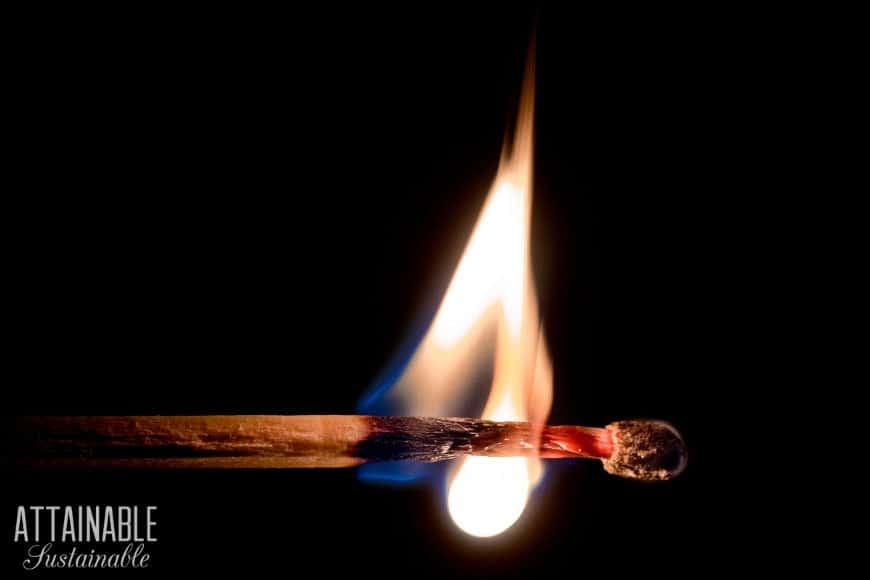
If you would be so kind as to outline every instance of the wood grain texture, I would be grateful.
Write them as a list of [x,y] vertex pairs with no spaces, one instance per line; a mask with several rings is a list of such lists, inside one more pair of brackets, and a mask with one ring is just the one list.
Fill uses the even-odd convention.
[[15,463],[36,466],[163,467],[247,468],[274,467],[348,467],[362,462],[352,456],[356,444],[369,434],[366,417],[325,415],[293,416],[250,415],[209,416],[112,416],[16,417],[11,456]]

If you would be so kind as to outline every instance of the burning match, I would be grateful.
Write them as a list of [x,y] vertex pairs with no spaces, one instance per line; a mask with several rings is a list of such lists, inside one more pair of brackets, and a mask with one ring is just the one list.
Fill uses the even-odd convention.
[[[512,141],[505,143],[498,167],[476,223],[439,305],[412,353],[403,353],[400,361],[363,395],[355,415],[93,416],[49,416],[16,418],[9,460],[25,467],[218,468],[324,468],[355,467],[369,463],[404,461],[429,463],[457,459],[449,475],[448,510],[459,527],[472,535],[484,537],[499,534],[516,522],[543,473],[541,459],[598,459],[608,473],[635,480],[658,481],[675,478],[686,466],[686,447],[679,433],[667,423],[650,420],[617,421],[605,427],[547,426],[552,403],[554,375],[532,267],[532,211],[534,130],[534,40],[530,48]],[[363,466],[362,470],[385,473],[407,465]]]
[[402,460],[436,462],[467,456],[512,457],[538,457],[550,459],[600,458],[607,473],[638,480],[668,480],[681,473],[686,463],[686,447],[679,433],[666,422],[646,420],[619,421],[602,428],[575,426],[547,426],[537,430],[528,422],[504,422],[462,418],[382,417],[359,415],[312,415],[290,416],[227,415],[221,416],[56,416],[17,418],[11,459],[20,465],[48,467],[197,468],[289,468],[352,467],[368,462]]

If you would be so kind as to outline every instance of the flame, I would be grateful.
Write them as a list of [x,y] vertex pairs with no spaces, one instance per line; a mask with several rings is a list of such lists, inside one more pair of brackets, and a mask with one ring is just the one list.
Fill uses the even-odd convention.
[[[536,299],[530,264],[530,247],[532,154],[533,72],[530,67],[527,73],[514,142],[509,155],[504,155],[487,201],[433,325],[433,338],[443,345],[451,345],[468,332],[471,321],[481,319],[488,308],[496,307],[498,319],[493,382],[482,418],[501,421],[530,421],[542,427],[549,412],[552,395],[551,367],[538,317]],[[512,526],[523,513],[530,491],[540,478],[543,468],[537,458],[507,457],[470,457],[461,462],[452,479],[448,494],[448,509],[455,523],[468,534],[481,537],[497,535]]]
[[[533,59],[529,58],[514,142],[509,154],[504,154],[485,206],[435,319],[431,331],[433,339],[440,348],[451,348],[469,333],[474,322],[482,319],[488,309],[497,306],[498,326],[493,383],[482,418],[501,421],[530,420],[542,426],[550,408],[552,393],[551,368],[538,318],[536,300],[530,265],[530,236],[532,185]],[[539,460],[523,458],[470,457],[463,460],[453,477],[448,494],[448,509],[455,523],[467,533],[482,537],[497,535],[513,525],[523,513],[531,489],[541,476],[542,468]]]
[[[469,385],[487,359],[493,363],[493,375],[489,395],[481,416],[485,419],[504,421],[527,421],[542,428],[549,412],[552,398],[552,372],[540,322],[530,263],[534,56],[530,54],[525,76],[513,144],[503,152],[498,171],[477,222],[433,322],[401,376],[385,396],[407,415],[455,416],[470,391]],[[448,509],[455,523],[467,533],[477,536],[491,536],[501,533],[515,523],[523,512],[531,490],[540,478],[543,469],[538,458],[514,457],[470,457],[461,462],[453,473],[448,494]]]

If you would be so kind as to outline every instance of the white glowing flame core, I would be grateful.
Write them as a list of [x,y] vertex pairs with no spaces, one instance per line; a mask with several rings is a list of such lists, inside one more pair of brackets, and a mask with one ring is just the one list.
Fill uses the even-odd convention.
[[525,196],[523,191],[509,183],[502,183],[495,189],[485,207],[465,252],[458,266],[432,327],[433,338],[442,349],[452,347],[463,338],[491,305],[501,303],[503,315],[512,334],[519,335],[522,311],[524,277],[526,270]]
[[466,458],[451,485],[448,496],[448,509],[455,523],[468,534],[479,537],[489,537],[499,534],[514,524],[524,511],[531,483],[526,459],[522,457],[482,457],[474,456]]

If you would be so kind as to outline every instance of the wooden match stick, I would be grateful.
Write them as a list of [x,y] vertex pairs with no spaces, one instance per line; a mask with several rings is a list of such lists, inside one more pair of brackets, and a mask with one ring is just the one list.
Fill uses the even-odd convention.
[[464,455],[508,456],[538,456],[544,458],[599,458],[608,472],[624,477],[649,480],[668,480],[683,471],[687,453],[682,439],[675,429],[664,422],[641,420],[615,422],[604,428],[573,426],[545,426],[539,433],[527,422],[500,422],[461,418],[385,417],[354,415],[314,415],[292,416],[252,415],[228,415],[220,416],[63,416],[17,417],[9,457],[16,465],[36,467],[210,468],[238,468],[349,467],[372,461],[405,460],[436,462]]

